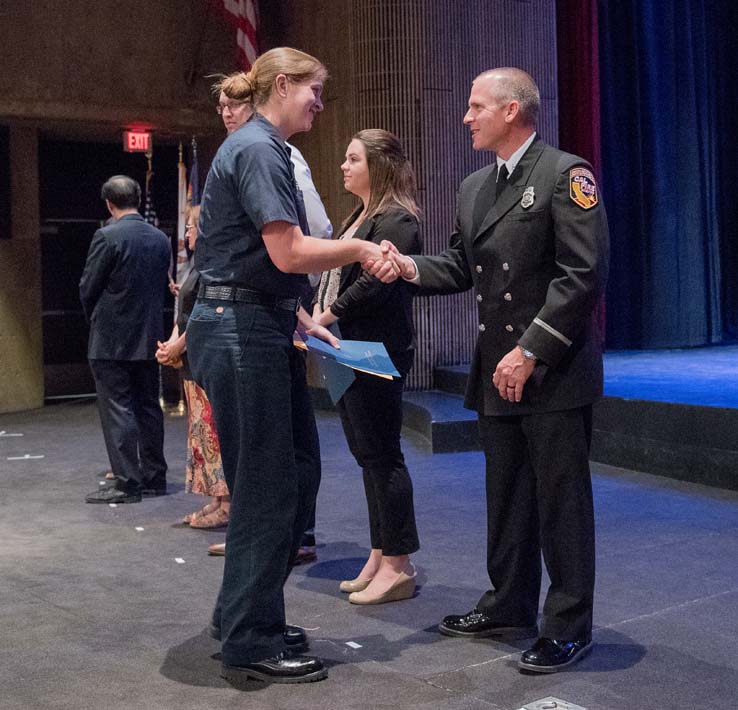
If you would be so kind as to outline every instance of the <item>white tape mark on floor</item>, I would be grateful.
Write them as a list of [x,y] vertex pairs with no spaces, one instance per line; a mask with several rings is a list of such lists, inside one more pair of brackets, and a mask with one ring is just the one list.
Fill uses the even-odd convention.
[[40,459],[45,458],[45,455],[34,455],[26,454],[22,456],[11,457],[7,457],[7,460],[11,461],[15,460],[19,460]]
[[138,526],[134,528],[134,529],[139,532],[144,531],[144,528],[139,526]]
[[0,431],[0,437],[21,437],[24,435],[21,433],[11,433],[4,431],[6,430],[1,430],[3,431]]
[[348,641],[350,642],[346,642],[346,645],[354,649],[357,649],[362,648],[362,645],[352,641]]
[[175,562],[179,564],[184,564],[185,562],[186,561],[182,558],[175,558]]

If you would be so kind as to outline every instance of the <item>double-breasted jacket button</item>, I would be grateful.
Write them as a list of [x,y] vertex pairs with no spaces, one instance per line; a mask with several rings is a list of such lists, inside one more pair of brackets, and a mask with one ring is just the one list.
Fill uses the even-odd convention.
[[476,265],[476,272],[478,273],[482,273],[483,269],[481,265]]
[[479,293],[476,297],[477,302],[481,303],[483,300],[483,296],[480,294]]
[[513,332],[514,329],[512,325],[511,324],[507,324],[504,329],[508,332]]
[[505,262],[502,265],[503,272],[504,271],[509,271],[510,268],[509,263]]
[[480,324],[479,324],[478,328],[480,332],[484,332],[486,329],[485,325],[482,323]]
[[507,301],[511,301],[512,299],[512,294],[509,292],[508,292],[504,294],[503,298]]

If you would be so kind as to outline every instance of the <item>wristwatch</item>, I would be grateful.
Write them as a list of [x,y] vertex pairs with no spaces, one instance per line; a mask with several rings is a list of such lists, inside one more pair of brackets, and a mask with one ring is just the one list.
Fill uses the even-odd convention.
[[519,350],[520,350],[524,357],[525,358],[530,360],[537,361],[537,357],[535,354],[519,345],[518,346]]

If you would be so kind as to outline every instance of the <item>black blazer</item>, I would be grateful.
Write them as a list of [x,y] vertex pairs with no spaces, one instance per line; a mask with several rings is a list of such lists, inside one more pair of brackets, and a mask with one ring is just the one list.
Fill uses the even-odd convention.
[[88,359],[145,360],[154,358],[157,340],[164,337],[163,310],[171,256],[171,245],[165,234],[148,223],[138,213],[124,216],[114,223],[97,230],[91,243],[80,283],[80,297],[86,318],[90,325]]
[[[412,312],[412,300],[417,288],[399,279],[391,284],[384,284],[362,270],[360,263],[343,266],[337,300],[329,308],[338,317],[341,336],[346,339],[383,342],[399,371],[405,374],[411,369],[416,343]],[[402,254],[419,254],[422,250],[418,221],[414,216],[402,209],[393,207],[386,212],[365,220],[352,238],[366,240],[378,243],[384,240],[391,241]]]
[[[577,175],[591,175],[591,168],[583,159],[556,149],[536,138],[519,162],[499,198],[494,199],[496,171],[494,164],[472,174],[463,181],[458,194],[456,226],[448,249],[439,256],[417,257],[421,294],[454,293],[474,288],[478,307],[479,333],[467,386],[465,406],[485,415],[510,415],[570,409],[592,403],[602,393],[603,375],[600,340],[594,320],[594,309],[605,284],[608,266],[609,248],[607,220],[601,199],[586,209],[575,201]],[[518,344],[536,354],[540,361],[525,386],[521,403],[511,403],[501,399],[491,379],[499,360]]]

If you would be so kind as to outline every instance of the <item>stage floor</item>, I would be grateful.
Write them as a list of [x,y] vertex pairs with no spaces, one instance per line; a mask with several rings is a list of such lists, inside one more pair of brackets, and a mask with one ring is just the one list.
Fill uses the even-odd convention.
[[0,537],[0,585],[3,661],[0,665],[2,710],[103,708],[107,710],[296,709],[335,709],[514,710],[550,696],[593,710],[732,707],[738,690],[738,566],[738,494],[595,464],[593,480],[597,514],[598,564],[593,654],[573,670],[549,676],[522,676],[514,665],[525,643],[473,642],[439,636],[435,626],[445,614],[469,611],[487,585],[485,566],[485,520],[483,458],[479,452],[432,455],[426,439],[408,430],[403,444],[415,487],[415,502],[422,549],[415,557],[421,586],[415,599],[376,607],[353,607],[337,590],[338,580],[354,576],[368,552],[366,511],[359,471],[350,457],[335,414],[319,413],[324,472],[318,507],[318,562],[295,570],[285,588],[288,620],[308,627],[314,653],[327,659],[331,672],[327,681],[304,686],[265,686],[254,682],[238,690],[219,678],[218,644],[206,634],[209,615],[223,569],[223,559],[206,556],[206,544],[223,539],[223,533],[188,530],[175,523],[203,500],[183,492],[184,420],[167,418],[166,446],[173,494],[115,508],[83,504],[83,496],[98,486],[95,474],[107,465],[94,403],[67,403],[32,412],[0,416]]
[[725,408],[738,408],[738,345],[686,349],[608,352],[604,356],[605,380],[605,396]]

